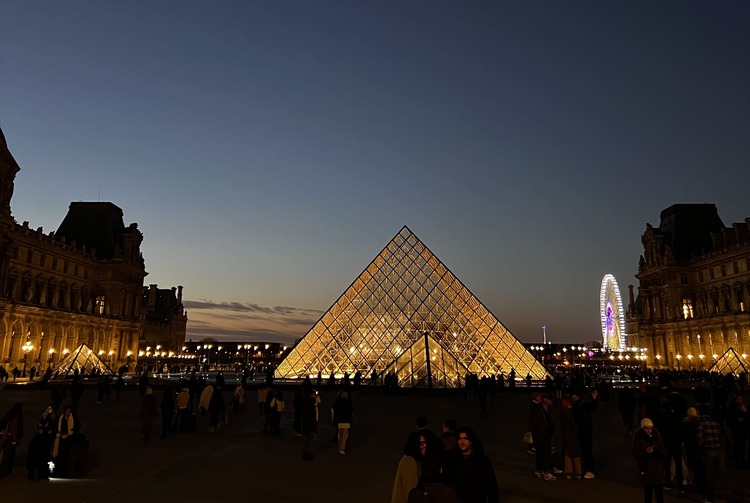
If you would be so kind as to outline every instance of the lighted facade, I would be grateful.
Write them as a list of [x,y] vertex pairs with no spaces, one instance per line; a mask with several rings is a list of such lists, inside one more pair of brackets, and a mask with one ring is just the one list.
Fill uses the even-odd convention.
[[605,350],[614,351],[620,351],[626,349],[625,318],[625,314],[619,288],[614,275],[608,274],[603,277],[600,289],[600,312],[603,340],[603,346]]
[[648,224],[642,237],[643,251],[638,268],[638,296],[631,291],[627,319],[630,344],[648,349],[649,365],[657,367],[706,370],[716,363],[725,352],[732,348],[747,367],[750,350],[750,309],[747,304],[750,297],[750,218],[725,227],[714,204],[676,204],[662,211],[658,228]]
[[522,378],[529,374],[535,379],[543,379],[547,374],[541,364],[408,228],[404,226],[351,285],[315,324],[278,367],[277,376],[284,378],[299,378],[310,376],[361,372],[366,377],[395,372],[401,385],[410,387],[423,386],[453,387],[461,384],[467,372],[485,375],[515,372],[517,377]]

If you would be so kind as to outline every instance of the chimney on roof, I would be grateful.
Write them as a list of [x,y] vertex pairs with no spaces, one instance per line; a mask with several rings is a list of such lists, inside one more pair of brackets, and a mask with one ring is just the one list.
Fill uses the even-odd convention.
[[177,289],[178,289],[178,293],[177,297],[178,305],[182,305],[183,286],[178,286]]

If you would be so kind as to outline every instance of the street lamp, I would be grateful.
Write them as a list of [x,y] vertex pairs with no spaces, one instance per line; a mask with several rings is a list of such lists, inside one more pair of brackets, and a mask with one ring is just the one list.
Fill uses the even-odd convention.
[[48,351],[49,357],[48,368],[51,368],[53,361],[55,350],[54,348],[50,348]]
[[657,369],[659,368],[661,357],[662,356],[658,354],[655,356]]
[[22,347],[23,352],[24,350],[24,364],[22,373],[21,377],[26,377],[27,357],[28,353],[33,350],[33,346],[29,340],[28,339]]
[[677,354],[676,357],[677,361],[678,371],[680,370],[680,364],[682,356],[681,354]]

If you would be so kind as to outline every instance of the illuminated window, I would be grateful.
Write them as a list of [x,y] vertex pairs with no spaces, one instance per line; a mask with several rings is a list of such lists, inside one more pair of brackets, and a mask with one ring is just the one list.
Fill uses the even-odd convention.
[[683,314],[684,319],[689,319],[694,317],[693,307],[692,304],[692,300],[688,298],[684,298],[682,302],[683,302],[682,306]]
[[96,314],[103,315],[105,311],[105,296],[101,295],[96,297],[96,305],[95,310]]

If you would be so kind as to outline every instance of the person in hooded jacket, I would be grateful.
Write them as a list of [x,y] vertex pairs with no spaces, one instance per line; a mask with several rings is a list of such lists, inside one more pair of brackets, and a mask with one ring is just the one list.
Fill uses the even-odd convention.
[[663,488],[668,481],[664,460],[668,455],[666,447],[659,432],[655,428],[650,418],[643,418],[640,423],[641,428],[635,432],[632,442],[632,453],[636,460],[640,473],[641,482],[644,488],[644,503],[651,503],[654,495],[657,503],[664,503]]

